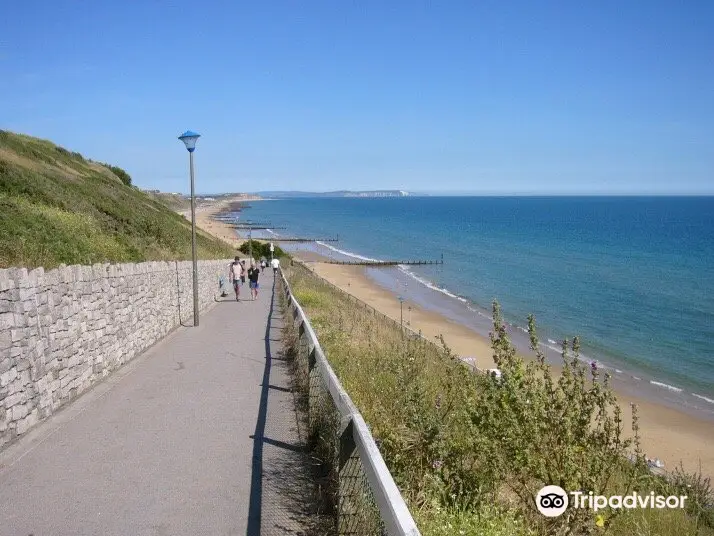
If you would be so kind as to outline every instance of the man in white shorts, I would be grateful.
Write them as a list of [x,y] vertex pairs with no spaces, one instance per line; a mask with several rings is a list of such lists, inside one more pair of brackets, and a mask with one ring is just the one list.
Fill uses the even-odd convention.
[[238,256],[234,257],[234,262],[229,265],[229,279],[232,283],[235,291],[236,301],[240,301],[240,295],[241,277],[243,274],[243,267]]

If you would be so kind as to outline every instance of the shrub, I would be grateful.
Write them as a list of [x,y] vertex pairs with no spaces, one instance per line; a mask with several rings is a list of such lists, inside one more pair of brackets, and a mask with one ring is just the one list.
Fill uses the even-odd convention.
[[[555,378],[540,349],[533,315],[528,318],[531,349],[536,353],[537,359],[527,363],[518,355],[508,336],[498,303],[493,303],[493,330],[490,336],[494,360],[501,373],[501,379],[490,379],[477,403],[471,410],[472,418],[492,455],[492,462],[506,478],[507,490],[521,501],[521,508],[534,514],[536,519],[544,520],[536,515],[534,496],[543,485],[557,485],[568,491],[583,490],[603,494],[609,491],[617,478],[618,492],[623,494],[632,489],[635,477],[644,471],[641,456],[634,465],[628,461],[633,440],[622,439],[623,423],[621,410],[609,385],[609,374],[602,377],[596,369],[589,371],[579,359],[579,341],[577,337],[570,342],[566,339],[562,343],[562,369],[559,377]],[[582,509],[569,509],[564,515],[544,522],[553,534],[568,528],[583,531],[593,526],[592,512]],[[634,444],[638,451],[639,438],[636,429]],[[609,519],[617,512],[610,512]]]
[[125,185],[130,186],[132,182],[131,176],[124,170],[122,168],[105,163],[102,163],[102,165],[114,173]]
[[[241,253],[248,254],[252,250],[253,257],[257,259],[264,257],[269,260],[271,256],[269,243],[265,242],[261,242],[254,240],[250,240],[245,242],[238,248]],[[272,255],[279,258],[287,256],[286,252],[276,245],[274,245],[274,251]]]

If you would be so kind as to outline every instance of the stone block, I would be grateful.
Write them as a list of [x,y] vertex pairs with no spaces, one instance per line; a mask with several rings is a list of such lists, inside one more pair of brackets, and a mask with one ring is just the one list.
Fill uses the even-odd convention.
[[29,384],[30,384],[31,380],[30,370],[26,369],[22,371],[18,371],[19,375],[19,380],[21,381],[21,385],[25,386]]
[[34,287],[21,287],[18,292],[18,296],[19,300],[24,301],[34,300],[36,292]]
[[22,419],[17,421],[17,426],[16,430],[18,435],[24,434],[29,428],[29,426],[26,420]]
[[12,407],[12,421],[18,421],[25,418],[24,417],[29,413],[25,404],[18,403]]
[[15,283],[15,287],[28,287],[29,285],[28,272],[26,268],[9,268],[10,277]]
[[14,313],[8,311],[6,312],[0,313],[0,330],[6,330],[14,328],[17,324],[16,323],[16,318]]
[[7,396],[12,395],[16,393],[19,393],[23,391],[23,384],[20,378],[18,377],[9,383],[6,388],[7,390]]
[[39,408],[35,408],[26,416],[25,420],[26,420],[29,427],[31,427],[38,423],[40,419],[39,412]]
[[8,370],[0,375],[0,387],[4,387],[8,385],[16,379],[18,375],[16,369],[13,367]]
[[22,396],[20,392],[14,393],[5,397],[4,401],[4,406],[7,410],[11,408],[22,401]]
[[4,292],[14,287],[14,283],[11,278],[8,270],[4,269],[0,269],[0,292]]

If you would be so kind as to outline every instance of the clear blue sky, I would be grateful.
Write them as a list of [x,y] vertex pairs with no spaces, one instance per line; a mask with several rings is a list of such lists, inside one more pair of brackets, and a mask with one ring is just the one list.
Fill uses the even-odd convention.
[[600,1],[426,1],[344,0],[264,2],[214,1],[117,1],[31,0],[4,2],[0,17],[0,127],[49,139],[89,157],[123,166],[141,187],[187,192],[188,155],[176,137],[187,128],[202,134],[195,154],[199,192],[305,189],[310,190],[394,188],[413,190],[554,193],[714,193],[714,2]]

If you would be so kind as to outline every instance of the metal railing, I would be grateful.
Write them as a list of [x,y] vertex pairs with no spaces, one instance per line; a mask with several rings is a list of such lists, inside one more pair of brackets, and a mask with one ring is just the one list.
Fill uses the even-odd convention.
[[327,360],[311,325],[301,306],[293,295],[288,281],[280,269],[285,300],[293,326],[297,325],[298,335],[297,355],[295,356],[298,386],[306,393],[309,424],[312,433],[322,436],[323,449],[322,456],[331,459],[336,483],[337,521],[338,533],[354,535],[371,534],[395,536],[420,536],[419,531],[383,459],[368,427]]

